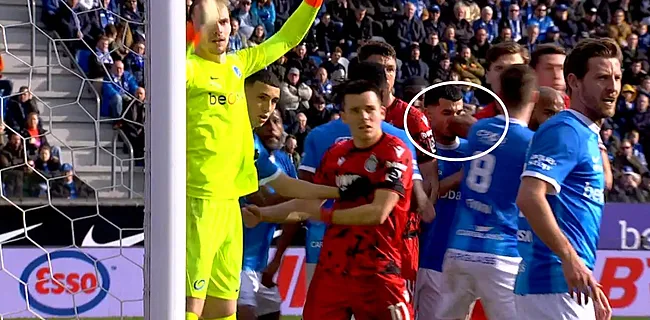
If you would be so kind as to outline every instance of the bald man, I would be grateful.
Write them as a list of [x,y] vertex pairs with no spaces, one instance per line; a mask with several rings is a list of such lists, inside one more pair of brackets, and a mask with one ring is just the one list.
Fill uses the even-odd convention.
[[550,87],[540,87],[538,100],[536,104],[528,127],[535,132],[541,124],[565,108],[564,98],[562,93]]

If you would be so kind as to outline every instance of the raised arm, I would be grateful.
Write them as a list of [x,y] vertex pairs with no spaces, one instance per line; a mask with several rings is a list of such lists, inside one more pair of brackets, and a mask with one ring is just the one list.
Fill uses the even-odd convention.
[[323,0],[303,0],[299,7],[289,18],[279,31],[270,38],[258,46],[241,50],[236,53],[244,67],[244,78],[270,65],[302,41],[312,26]]

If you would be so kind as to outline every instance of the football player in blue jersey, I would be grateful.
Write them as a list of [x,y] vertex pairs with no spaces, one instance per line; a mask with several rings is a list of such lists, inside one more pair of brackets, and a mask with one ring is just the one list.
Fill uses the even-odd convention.
[[[537,96],[536,76],[531,68],[525,65],[511,65],[500,74],[500,96],[508,110],[510,123],[502,144],[490,153],[463,166],[463,178],[461,182],[462,201],[458,203],[443,267],[445,283],[442,287],[442,301],[436,315],[441,319],[462,319],[476,298],[480,298],[488,319],[517,319],[513,290],[520,260],[517,249],[518,209],[515,203],[527,147],[534,133],[527,127]],[[480,120],[470,128],[468,139],[468,154],[478,154],[493,146],[505,130],[506,118],[502,115]]]
[[616,100],[621,90],[621,52],[616,42],[608,38],[598,39],[585,39],[578,43],[566,59],[564,72],[571,100],[571,109],[560,113],[543,124],[535,134],[530,145],[517,201],[518,205],[534,231],[532,250],[521,265],[515,288],[517,312],[531,319],[606,319],[611,317],[611,309],[604,294],[592,273],[595,263],[600,224],[604,206],[605,179],[603,169],[603,162],[598,140],[601,121],[615,114]]
[[[268,255],[270,247],[277,225],[272,223],[266,223],[262,222],[252,228],[244,228],[243,268],[241,276],[241,284],[238,302],[238,319],[246,320],[265,319],[280,319],[281,298],[278,290],[272,279],[277,269],[271,271],[267,270]],[[279,110],[275,109],[266,122],[255,130],[256,137],[255,146],[257,151],[268,152],[270,161],[280,170],[289,177],[296,179],[297,173],[289,155],[281,150],[283,133],[282,120]],[[261,206],[273,205],[283,201],[282,197],[277,196],[271,187],[262,186],[259,191],[245,199],[246,203]],[[277,249],[273,259],[273,263],[279,263],[286,248]]]
[[[310,132],[305,140],[303,157],[299,170],[299,178],[312,182],[314,172],[319,165],[322,157],[325,153],[334,143],[343,139],[351,139],[349,127],[339,119],[317,127]],[[425,221],[431,221],[436,214],[421,184],[422,180],[416,160],[416,149],[406,135],[405,131],[397,128],[385,122],[382,122],[382,130],[401,139],[409,147],[414,157],[413,168],[414,175],[413,202]],[[326,225],[318,222],[308,221],[306,239],[306,256],[307,286],[310,282],[319,256]],[[355,65],[354,72],[349,74],[352,81],[359,78],[370,79],[378,85],[382,90],[386,89],[386,78],[384,67],[378,64],[370,62],[362,62]],[[286,224],[281,237],[292,238],[298,227],[294,226],[293,230],[288,229]],[[411,249],[416,250],[418,246],[416,242]],[[417,268],[417,260],[414,264],[413,268]],[[417,234],[411,237],[417,240]],[[286,244],[290,241],[280,240]],[[413,254],[417,257],[417,252]]]
[[[415,312],[418,319],[436,320],[435,312],[441,299],[442,273],[442,266],[457,203],[462,199],[458,187],[461,179],[454,179],[454,175],[461,171],[463,163],[443,160],[438,160],[438,166],[441,192],[435,205],[437,215],[433,222],[429,223],[425,222],[421,223],[420,246],[420,256],[415,293]],[[450,158],[459,158],[468,156],[467,151],[467,140],[459,138],[449,130],[448,124],[451,119],[464,113],[462,91],[458,86],[446,85],[427,92],[425,96],[423,105],[432,125],[438,155]],[[456,183],[449,184],[447,180],[456,180]]]

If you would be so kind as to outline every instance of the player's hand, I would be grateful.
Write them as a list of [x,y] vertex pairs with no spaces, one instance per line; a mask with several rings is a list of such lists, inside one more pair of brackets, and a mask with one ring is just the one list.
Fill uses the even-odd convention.
[[358,177],[349,185],[339,188],[339,196],[340,200],[345,201],[352,201],[357,199],[357,198],[366,196],[370,194],[373,190],[372,185],[370,181],[367,177]]
[[596,320],[610,320],[612,316],[612,310],[607,297],[600,286],[599,286],[595,293],[594,293],[592,297],[594,305]]
[[276,261],[274,258],[274,260],[270,262],[262,273],[261,284],[265,286],[267,288],[271,288],[276,286],[276,284],[273,280],[273,276],[274,277],[278,270],[280,265],[280,261]]
[[258,225],[261,221],[262,214],[260,208],[254,205],[249,205],[241,209],[242,213],[242,217],[244,225],[248,228],[253,228]]
[[582,305],[587,303],[590,296],[593,296],[600,288],[596,280],[591,271],[586,266],[583,261],[579,258],[575,252],[567,259],[562,259],[562,268],[569,290],[569,292],[572,298],[576,298],[579,305]]
[[421,197],[417,197],[416,202],[417,200],[417,211],[418,213],[421,217],[423,221],[428,223],[432,222],[435,218],[436,216],[436,212],[434,206],[430,200],[425,197],[423,198],[425,199],[418,199]]

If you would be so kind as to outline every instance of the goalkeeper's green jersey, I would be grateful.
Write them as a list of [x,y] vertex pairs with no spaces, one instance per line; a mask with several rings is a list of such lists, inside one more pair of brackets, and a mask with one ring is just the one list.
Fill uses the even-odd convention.
[[302,40],[312,25],[320,6],[321,1],[305,0],[276,34],[256,47],[249,48],[227,55],[225,63],[217,63],[203,59],[190,52],[186,60],[187,130],[187,148],[186,152],[187,166],[187,196],[205,199],[235,199],[258,190],[258,182],[254,159],[254,143],[251,125],[249,120],[244,88],[244,81],[246,77],[266,67],[278,59]]

